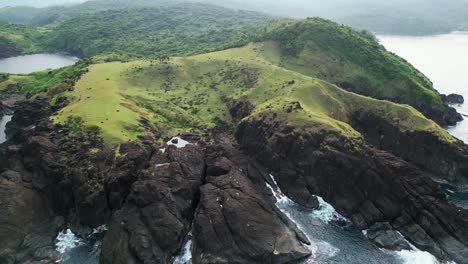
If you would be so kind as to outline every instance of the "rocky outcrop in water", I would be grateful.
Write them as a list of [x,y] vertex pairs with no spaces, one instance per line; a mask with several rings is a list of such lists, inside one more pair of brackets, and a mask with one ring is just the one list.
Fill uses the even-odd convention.
[[463,104],[464,102],[464,98],[462,95],[456,94],[448,94],[450,95],[441,94],[442,101],[446,104],[449,105]]
[[380,222],[388,222],[394,230],[400,231],[406,239],[419,248],[430,252],[442,259],[453,259],[460,263],[465,263],[468,258],[468,211],[456,207],[447,201],[439,186],[431,180],[431,175],[401,159],[387,152],[379,150],[359,139],[351,140],[331,131],[317,129],[313,127],[291,127],[284,121],[267,114],[244,121],[239,127],[236,136],[243,149],[271,170],[283,192],[300,204],[307,206],[307,199],[315,194],[319,195],[336,207],[338,211],[349,218],[359,229],[367,229]]

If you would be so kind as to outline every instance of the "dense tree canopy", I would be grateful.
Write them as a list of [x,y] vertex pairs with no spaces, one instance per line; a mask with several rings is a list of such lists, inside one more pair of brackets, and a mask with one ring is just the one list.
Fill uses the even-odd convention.
[[161,7],[109,10],[94,14],[86,14],[78,16],[66,21],[53,30],[48,37],[46,46],[54,49],[64,51],[83,56],[91,56],[103,53],[123,53],[133,55],[155,56],[160,55],[183,55],[207,52],[240,45],[247,43],[252,33],[256,32],[262,25],[266,25],[273,18],[248,11],[235,11],[208,5],[195,5],[177,5]]

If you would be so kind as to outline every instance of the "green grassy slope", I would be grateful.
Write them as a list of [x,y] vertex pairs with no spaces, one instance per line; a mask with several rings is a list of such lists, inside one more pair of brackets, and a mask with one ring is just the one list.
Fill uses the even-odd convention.
[[162,136],[171,136],[183,132],[206,132],[222,123],[236,125],[231,119],[227,105],[227,98],[247,100],[255,105],[254,115],[267,111],[288,115],[289,120],[297,125],[313,124],[318,129],[336,131],[353,138],[361,136],[348,123],[353,113],[363,107],[394,120],[399,118],[401,130],[429,130],[446,140],[452,140],[448,133],[410,107],[373,99],[347,92],[330,83],[276,66],[261,56],[265,51],[265,44],[259,43],[239,48],[189,57],[172,58],[169,62],[151,61],[139,61],[127,63],[118,62],[92,65],[89,70],[78,82],[74,91],[66,92],[72,103],[60,111],[54,118],[56,122],[65,122],[69,116],[81,116],[88,125],[94,125],[101,128],[105,142],[115,144],[134,139],[146,132],[139,123],[140,118],[146,118]]
[[395,102],[409,104],[421,110],[427,108],[443,110],[443,105],[438,93],[433,87],[432,83],[421,73],[405,61],[397,56],[386,51],[370,33],[355,31],[349,28],[327,20],[316,18],[296,22],[282,23],[272,27],[263,39],[273,41],[264,56],[271,61],[286,68],[314,77],[326,80],[349,90],[374,98],[391,100]]

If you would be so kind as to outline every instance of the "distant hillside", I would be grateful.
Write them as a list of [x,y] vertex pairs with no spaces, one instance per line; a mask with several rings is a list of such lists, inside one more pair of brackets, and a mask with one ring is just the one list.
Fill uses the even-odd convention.
[[3,0],[1,1],[0,2],[0,8],[10,6],[10,7],[17,6],[22,6],[39,7],[43,7],[57,5],[72,4],[85,2],[87,0]]
[[42,49],[38,47],[42,34],[34,28],[29,26],[21,25],[17,25],[0,22],[0,58],[3,58],[22,54],[27,53],[31,53]]
[[333,20],[360,29],[365,29],[373,32],[389,34],[420,35],[442,33],[457,30],[468,30],[468,2],[464,0],[430,0],[426,1],[420,0],[398,0],[385,2],[368,0],[332,0],[328,1],[308,0],[257,0],[253,1],[243,0],[176,0],[172,1],[166,0],[93,0],[71,6],[58,6],[43,8],[34,8],[30,6],[41,7],[56,4],[62,5],[74,1],[70,0],[66,2],[52,1],[47,4],[37,5],[32,4],[27,1],[10,1],[14,7],[0,9],[0,21],[38,25],[42,26],[62,21],[80,14],[93,13],[106,10],[133,7],[147,7],[194,2],[208,3],[230,8],[263,12],[275,15],[296,18],[321,17]]
[[145,8],[110,10],[97,13],[80,15],[66,21],[55,28],[47,37],[46,46],[54,50],[64,51],[82,56],[92,56],[104,53],[111,53],[146,56],[173,55],[183,55],[207,52],[245,44],[249,42],[251,35],[272,21],[272,17],[249,11],[235,11],[210,5],[190,4],[183,4],[149,8]]

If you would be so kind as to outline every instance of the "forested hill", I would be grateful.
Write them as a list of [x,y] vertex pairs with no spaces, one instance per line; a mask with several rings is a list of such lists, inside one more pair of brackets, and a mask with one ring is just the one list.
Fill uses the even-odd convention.
[[261,29],[275,18],[250,11],[236,11],[208,5],[192,4],[176,4],[167,6],[109,10],[97,13],[80,15],[66,21],[55,28],[48,36],[45,45],[51,49],[69,52],[81,56],[92,56],[104,53],[150,56],[169,55],[185,55],[208,52],[246,44],[250,39],[252,34]]
[[[137,59],[152,59],[208,53],[246,45],[251,42],[274,41],[269,53],[264,56],[274,64],[313,77],[328,81],[348,90],[367,96],[411,105],[442,125],[454,124],[460,117],[454,117],[443,104],[439,95],[427,78],[402,59],[386,51],[376,40],[373,35],[365,31],[360,32],[331,21],[317,18],[301,20],[279,18],[251,11],[240,11],[207,4],[193,3],[184,3],[155,1],[158,5],[143,7],[112,8],[104,11],[78,14],[52,26],[36,28],[28,26],[6,25],[3,33],[0,27],[0,35],[8,53],[2,56],[10,56],[16,53],[41,52],[66,52],[83,57],[94,57],[95,62],[116,61],[129,61]],[[110,1],[116,6],[129,4],[128,0]],[[10,27],[19,28],[12,33]]]
[[[320,1],[316,0],[257,0],[253,1],[247,0],[172,0],[93,0],[85,2],[81,0],[60,1],[7,1],[6,4],[0,5],[0,21],[15,23],[30,24],[38,26],[43,26],[60,22],[80,14],[98,12],[107,10],[134,7],[155,7],[163,5],[178,4],[182,2],[201,2],[231,8],[261,12],[287,17],[302,18],[317,16],[343,23],[357,29],[365,29],[372,32],[394,34],[422,35],[440,33],[456,30],[468,30],[468,24],[468,0],[401,0],[387,1],[357,0],[353,1],[341,0]],[[48,6],[54,4],[79,3],[80,1],[85,3],[63,6]],[[36,2],[44,3],[39,6]]]

